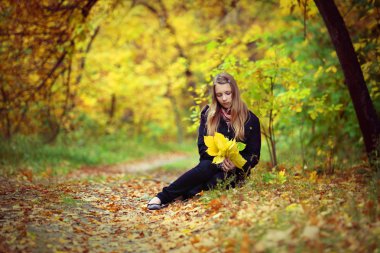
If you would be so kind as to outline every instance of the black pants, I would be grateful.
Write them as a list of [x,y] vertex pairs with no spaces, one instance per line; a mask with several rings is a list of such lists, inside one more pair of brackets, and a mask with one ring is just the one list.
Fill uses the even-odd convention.
[[191,197],[203,190],[207,190],[212,188],[216,186],[219,180],[224,180],[231,177],[234,177],[232,181],[229,186],[234,187],[237,182],[237,178],[235,174],[235,170],[225,173],[209,160],[201,160],[199,164],[179,177],[179,178],[168,186],[163,188],[162,192],[158,193],[157,196],[163,204],[168,203],[172,201],[176,198],[180,196],[187,198]]

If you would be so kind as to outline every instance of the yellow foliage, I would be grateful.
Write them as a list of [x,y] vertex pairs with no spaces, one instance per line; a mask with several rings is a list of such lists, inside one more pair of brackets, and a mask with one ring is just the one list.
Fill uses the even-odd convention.
[[207,147],[208,147],[207,152],[210,156],[214,156],[213,163],[218,164],[223,162],[225,158],[229,158],[233,162],[235,166],[241,169],[247,161],[238,152],[245,148],[245,144],[237,142],[236,143],[236,139],[230,140],[220,133],[216,132],[214,136],[205,136],[204,141]]
[[289,205],[284,209],[288,212],[292,212],[299,213],[303,212],[303,209],[301,205],[297,203],[293,203]]
[[269,59],[277,57],[276,56],[276,54],[275,49],[269,48],[271,49],[268,49],[265,53],[265,57]]
[[281,170],[283,171],[278,172],[277,179],[280,184],[284,184],[282,183],[286,182],[287,179],[285,175],[285,170]]
[[314,171],[310,174],[309,179],[309,181],[313,183],[316,183],[318,178],[317,172],[315,171]]
[[282,15],[286,15],[290,14],[290,10],[293,9],[291,8],[297,4],[298,3],[294,0],[280,0],[280,5],[281,13]]
[[325,70],[327,72],[325,73],[331,72],[336,73],[337,72],[337,68],[335,66],[331,66]]

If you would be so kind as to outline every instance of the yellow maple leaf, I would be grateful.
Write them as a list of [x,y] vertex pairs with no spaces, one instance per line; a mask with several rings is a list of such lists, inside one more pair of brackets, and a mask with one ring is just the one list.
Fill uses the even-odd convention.
[[247,161],[238,152],[245,148],[245,144],[237,142],[236,143],[236,139],[230,140],[220,133],[216,132],[214,136],[205,136],[204,139],[205,144],[208,148],[206,151],[209,155],[214,157],[213,159],[213,163],[218,164],[223,162],[225,158],[229,158],[233,162],[235,166],[241,169]]
[[241,168],[245,165],[246,161],[240,154],[240,153],[235,153],[231,154],[229,158],[230,158],[230,160],[234,163],[236,167]]
[[312,171],[314,172],[311,172],[309,177],[309,181],[313,183],[316,183],[318,178],[317,171]]
[[207,152],[209,155],[213,156],[217,156],[218,154],[218,149],[216,145],[215,146],[214,137],[212,136],[205,136],[204,139],[204,141],[207,147],[208,147]]

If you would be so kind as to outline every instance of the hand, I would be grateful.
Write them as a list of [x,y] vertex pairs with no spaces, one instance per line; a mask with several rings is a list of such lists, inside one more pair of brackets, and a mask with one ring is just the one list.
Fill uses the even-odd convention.
[[222,170],[225,172],[231,171],[231,170],[235,169],[235,165],[229,160],[231,159],[225,158],[222,164]]

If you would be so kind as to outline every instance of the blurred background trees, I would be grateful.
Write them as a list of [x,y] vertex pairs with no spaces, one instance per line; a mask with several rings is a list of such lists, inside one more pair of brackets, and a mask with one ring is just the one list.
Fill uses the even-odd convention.
[[[15,135],[38,135],[48,142],[52,142],[60,135],[76,134],[81,138],[121,132],[130,137],[141,136],[159,141],[182,141],[195,136],[200,109],[208,102],[212,78],[218,72],[227,71],[235,76],[249,107],[261,119],[263,138],[263,159],[273,166],[282,163],[298,164],[301,168],[320,167],[329,171],[351,165],[365,154],[364,144],[355,113],[338,59],[324,23],[313,1],[241,1],[236,0],[212,1],[173,1],[169,0],[149,1],[90,0],[84,1],[32,1],[2,1],[0,5],[0,74],[0,130],[4,141]],[[377,1],[335,1],[349,32],[375,109],[379,111],[379,7]]]
[[75,54],[82,52],[91,37],[86,26],[86,20],[91,10],[95,4],[97,0],[79,2],[71,1],[5,1],[1,1],[0,34],[1,46],[0,59],[2,63],[0,68],[1,74],[1,98],[0,102],[1,128],[3,137],[9,139],[16,133],[29,134],[37,132],[43,133],[44,138],[49,141],[55,139],[62,127],[67,124],[70,117],[70,112],[74,106],[74,101],[79,83],[74,81],[79,72],[75,73],[74,69],[80,71],[84,66],[74,66],[80,62],[73,62]]

